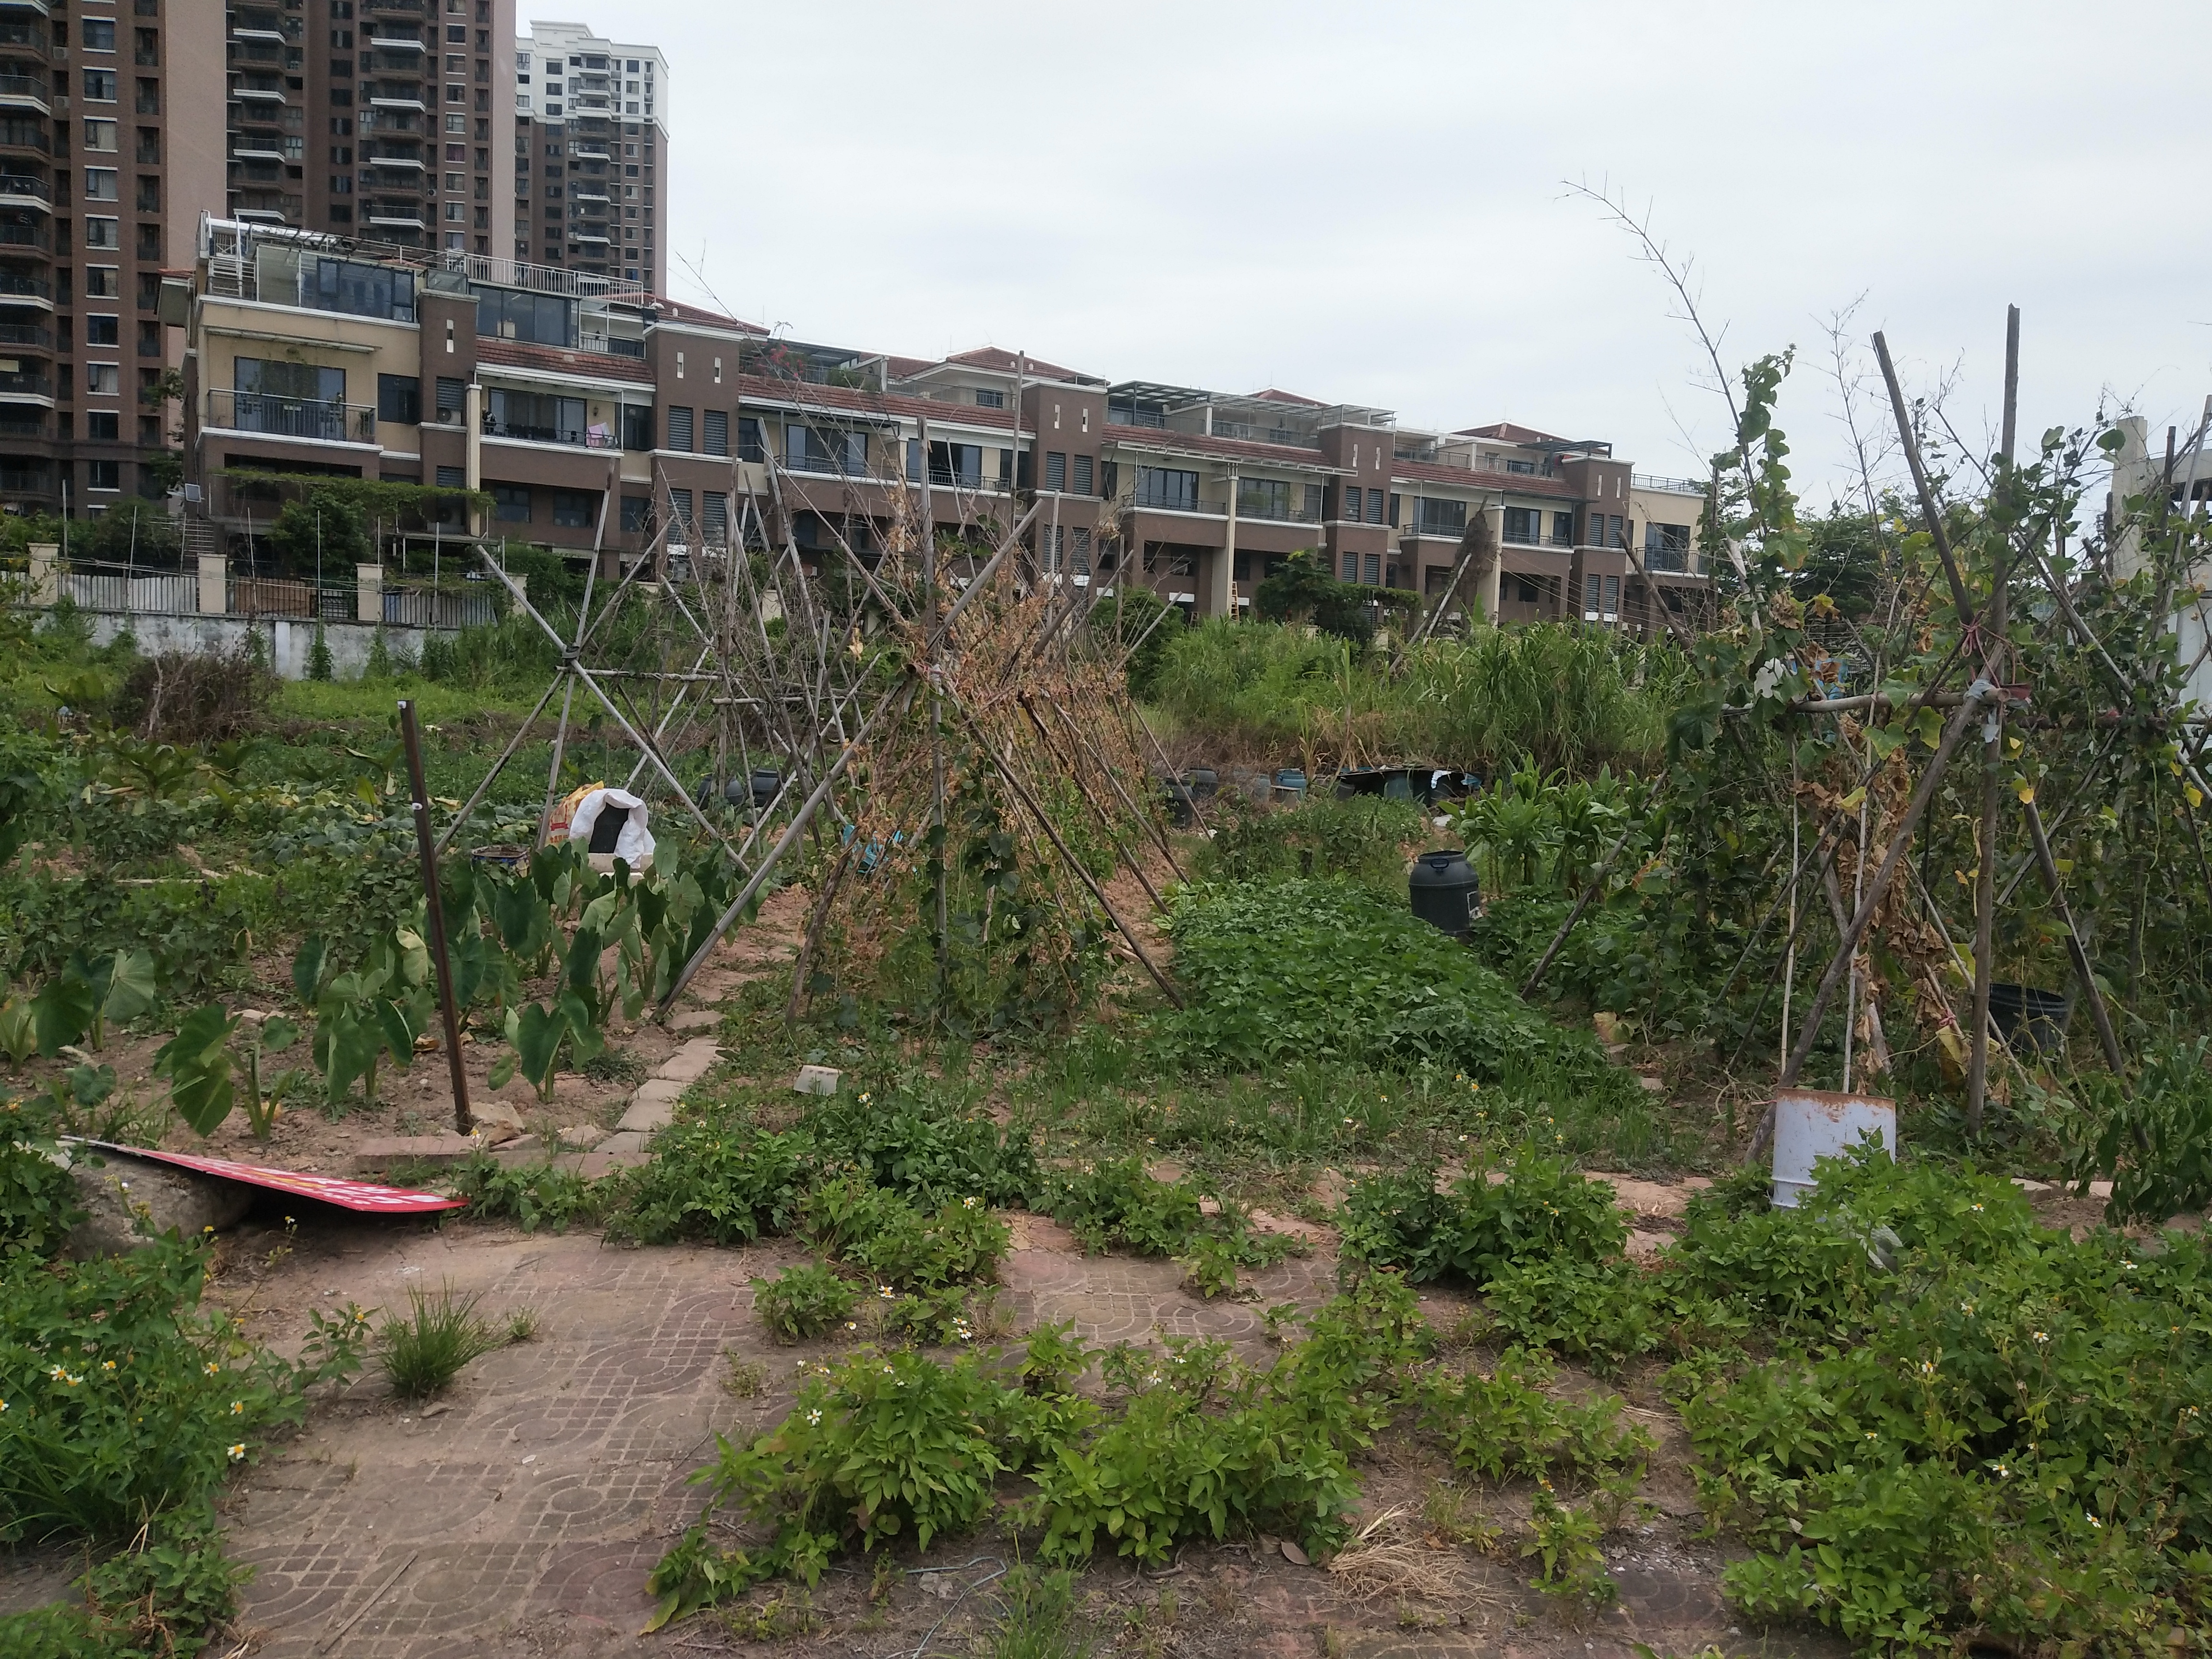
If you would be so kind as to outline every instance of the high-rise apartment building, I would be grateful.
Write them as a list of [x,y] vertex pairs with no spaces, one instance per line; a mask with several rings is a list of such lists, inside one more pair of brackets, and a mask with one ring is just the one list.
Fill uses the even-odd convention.
[[506,255],[513,238],[512,201],[504,187],[504,160],[514,145],[508,47],[514,25],[514,0],[231,0],[229,218],[283,223],[403,246],[481,255]]
[[665,290],[665,222],[659,218],[667,173],[669,76],[665,61],[655,48],[611,42],[574,23],[538,21],[514,51],[514,256],[518,260],[575,270],[656,295]]
[[0,507],[17,511],[94,513],[135,494],[158,495],[174,470],[160,459],[181,422],[174,402],[161,399],[163,370],[181,366],[182,330],[163,324],[162,273],[192,267],[201,210],[222,204],[224,9],[219,0],[82,0],[66,8],[34,0],[0,0]]

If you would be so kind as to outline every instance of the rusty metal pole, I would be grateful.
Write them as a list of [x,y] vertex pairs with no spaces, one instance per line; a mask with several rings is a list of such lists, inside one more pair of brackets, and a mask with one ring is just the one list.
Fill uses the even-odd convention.
[[454,994],[438,876],[436,843],[431,828],[415,707],[412,700],[400,700],[398,704],[409,775],[411,806],[421,862],[429,948],[437,976],[446,1050],[453,1097],[456,1131],[465,1137],[474,1127],[461,1049],[459,1021]]

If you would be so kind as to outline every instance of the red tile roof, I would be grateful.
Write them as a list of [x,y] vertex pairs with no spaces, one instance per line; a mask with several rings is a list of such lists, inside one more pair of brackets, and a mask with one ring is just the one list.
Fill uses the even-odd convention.
[[659,313],[659,320],[687,323],[711,328],[726,329],[753,337],[766,337],[770,331],[761,325],[728,317],[684,302],[657,296],[652,302]]
[[1254,394],[1255,399],[1265,400],[1316,408],[1324,408],[1329,406],[1316,399],[1275,388],[1269,388]]
[[1155,428],[1109,422],[1103,429],[1105,441],[1140,447],[1151,447],[1195,453],[1253,459],[1287,466],[1334,472],[1349,471],[1327,460],[1319,450],[1299,447],[1210,436]]
[[[947,356],[944,362],[1001,373],[1015,373],[1024,362],[1016,354],[994,346],[985,346]],[[1073,382],[1098,379],[1034,357],[1025,358],[1026,373],[1034,378]]]
[[1535,475],[1521,475],[1400,459],[1391,462],[1391,477],[1413,483],[1430,483],[1508,495],[1533,495],[1580,500],[1579,493],[1562,477]]
[[479,362],[489,366],[551,371],[599,380],[616,380],[652,386],[656,379],[653,370],[638,359],[599,353],[575,351],[494,337],[478,337],[477,350]]
[[741,374],[735,379],[740,400],[774,401],[829,412],[838,411],[894,417],[921,417],[945,423],[1012,429],[1013,412],[902,395],[828,386],[779,378]]
[[1501,422],[1485,426],[1460,429],[1455,435],[1474,436],[1519,444],[1534,442],[1559,443],[1567,441],[1556,436],[1508,422]]

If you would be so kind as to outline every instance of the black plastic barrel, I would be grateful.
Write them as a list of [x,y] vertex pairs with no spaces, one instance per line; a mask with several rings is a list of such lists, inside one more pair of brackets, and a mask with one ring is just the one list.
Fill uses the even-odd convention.
[[1409,874],[1409,899],[1413,915],[1455,938],[1466,934],[1480,896],[1479,878],[1460,849],[1425,852],[1417,858]]
[[1218,792],[1218,774],[1213,768],[1196,768],[1187,771],[1183,775],[1183,781],[1194,800],[1203,801],[1213,799]]
[[2000,1036],[2016,1051],[2056,1053],[2063,1049],[2071,999],[2059,993],[1994,981],[1990,986],[1990,1018]]
[[774,800],[782,784],[781,773],[772,768],[754,768],[750,775],[750,787],[752,803],[757,811],[765,811]]

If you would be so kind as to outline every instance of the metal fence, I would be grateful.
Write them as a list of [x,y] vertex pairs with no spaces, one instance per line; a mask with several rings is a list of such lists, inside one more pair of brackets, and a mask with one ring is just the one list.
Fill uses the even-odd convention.
[[493,594],[488,591],[451,591],[387,586],[381,594],[382,620],[388,624],[443,629],[452,629],[487,625],[497,619]]
[[127,571],[82,567],[58,574],[57,594],[85,610],[152,614],[187,614],[196,612],[198,605],[198,578],[189,574],[135,575]]
[[[200,579],[193,572],[144,574],[125,567],[73,562],[55,572],[55,596],[89,611],[145,615],[186,616],[216,614],[264,618],[354,622],[361,619],[361,589],[354,584],[225,573],[222,611],[202,611]],[[488,584],[472,584],[465,589],[388,582],[371,605],[386,624],[447,629],[487,625],[498,620],[497,599]]]

